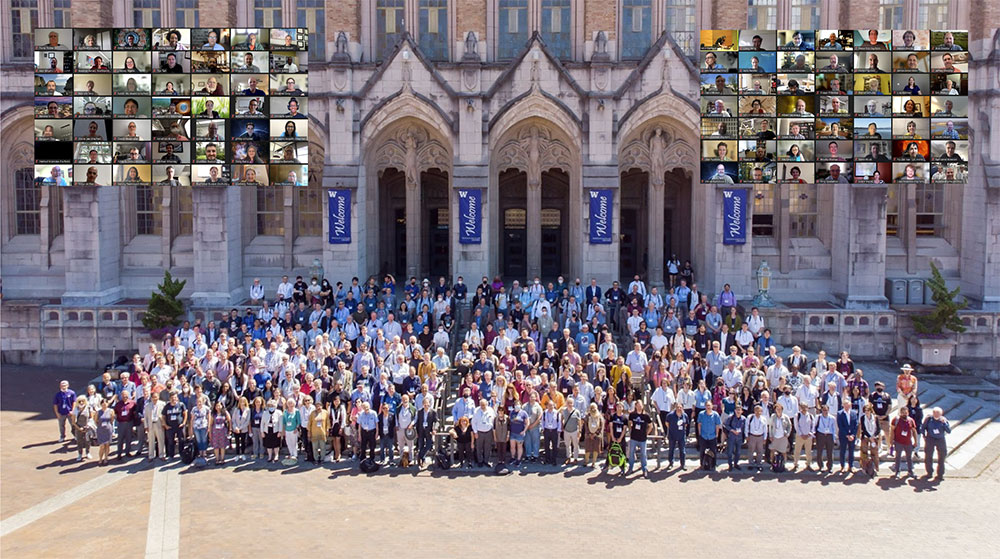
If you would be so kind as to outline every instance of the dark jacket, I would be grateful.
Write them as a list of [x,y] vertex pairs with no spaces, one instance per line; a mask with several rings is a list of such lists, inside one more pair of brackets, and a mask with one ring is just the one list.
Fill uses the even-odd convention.
[[394,438],[396,429],[396,418],[394,414],[388,414],[389,421],[388,424],[388,431],[385,430],[385,420],[386,414],[378,413],[377,427],[376,428],[379,437],[387,437]]
[[857,411],[852,408],[849,413],[847,410],[841,409],[837,415],[837,422],[839,438],[845,440],[848,435],[857,435],[859,427],[859,417]]
[[[415,427],[417,431],[418,436],[423,436],[434,433],[435,428],[437,421],[437,414],[433,409],[426,413],[424,409],[420,409],[417,413],[416,418],[416,423]],[[424,416],[427,415],[427,428],[424,427]]]

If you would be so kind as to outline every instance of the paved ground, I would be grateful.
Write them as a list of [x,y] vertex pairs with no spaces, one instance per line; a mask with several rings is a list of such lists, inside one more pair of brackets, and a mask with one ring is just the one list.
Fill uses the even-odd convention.
[[[936,485],[920,480],[898,481],[791,474],[779,477],[654,471],[648,480],[633,478],[623,480],[586,469],[538,471],[499,478],[483,472],[402,472],[391,468],[368,477],[345,465],[277,467],[231,462],[226,468],[195,471],[177,465],[154,469],[139,461],[105,468],[73,462],[75,451],[56,442],[57,429],[49,401],[59,378],[69,378],[75,388],[94,376],[91,370],[79,373],[4,366],[0,396],[0,457],[3,473],[0,488],[0,554],[5,557],[214,557],[289,556],[331,550],[367,549],[380,558],[406,552],[408,557],[451,556],[471,552],[494,556],[544,551],[548,556],[657,556],[754,550],[751,554],[780,553],[801,542],[810,556],[841,557],[846,544],[863,556],[898,554],[917,557],[985,556],[995,545],[1000,516],[1000,464],[986,459],[978,477],[957,477]],[[855,544],[848,544],[841,535],[855,534]],[[998,444],[987,453],[996,458]]]

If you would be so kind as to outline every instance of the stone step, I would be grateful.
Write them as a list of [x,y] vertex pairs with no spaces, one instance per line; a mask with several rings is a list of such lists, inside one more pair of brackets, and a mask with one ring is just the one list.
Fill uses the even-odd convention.
[[[989,420],[984,420],[982,427],[966,438],[946,460],[948,467],[958,470],[963,467],[1000,435],[1000,417],[994,417]],[[974,427],[970,422],[970,430]]]
[[[956,427],[969,418],[984,407],[982,402],[973,398],[966,398],[960,405],[949,412],[946,416],[953,427]],[[930,408],[925,409],[925,418],[930,416],[931,412]]]
[[950,453],[959,448],[974,437],[984,427],[1000,415],[1000,410],[994,407],[985,406],[980,408],[977,412],[957,424],[949,421],[952,427],[951,433],[947,435],[947,445]]

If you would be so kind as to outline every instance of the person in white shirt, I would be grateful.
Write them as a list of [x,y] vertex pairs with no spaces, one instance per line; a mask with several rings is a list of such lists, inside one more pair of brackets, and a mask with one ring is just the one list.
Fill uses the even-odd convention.
[[255,305],[260,303],[264,298],[264,290],[263,286],[260,282],[260,278],[254,278],[253,282],[249,289],[249,293],[251,301],[251,304]]
[[282,280],[279,284],[277,288],[277,295],[281,296],[285,301],[291,300],[294,291],[293,284],[288,281],[288,276],[282,276]]
[[470,329],[466,332],[465,341],[468,344],[470,348],[479,349],[483,347],[483,340],[481,331],[478,328],[475,322],[471,322]]
[[766,373],[770,389],[773,391],[777,389],[780,384],[782,378],[788,377],[789,371],[784,365],[780,356],[775,358],[775,363],[768,368]]
[[640,343],[636,343],[633,350],[629,352],[626,358],[625,363],[635,375],[644,375],[648,362],[646,354],[642,351]]
[[493,445],[493,430],[496,417],[496,412],[493,408],[489,406],[486,399],[480,399],[479,405],[472,414],[471,424],[473,431],[473,436],[475,451],[476,463],[481,466],[489,463],[490,456]]
[[408,462],[413,462],[414,458],[414,448],[415,436],[412,440],[406,436],[406,429],[412,426],[415,428],[416,414],[415,408],[410,404],[409,395],[403,394],[401,398],[396,414],[396,433],[397,443],[401,459],[406,455]]
[[627,321],[627,325],[631,336],[635,336],[636,332],[640,329],[641,324],[645,322],[643,318],[641,317],[638,309],[633,309],[632,314]]
[[638,293],[642,295],[643,299],[645,300],[647,296],[647,291],[645,283],[641,280],[639,275],[635,274],[633,281],[628,284],[627,293],[633,293],[633,286],[638,288]]
[[816,411],[817,402],[819,395],[818,390],[814,385],[809,382],[803,382],[795,393],[795,396],[801,405],[805,405],[809,413],[815,415]]
[[667,344],[669,340],[663,333],[662,327],[657,326],[655,333],[650,340],[650,344],[655,352],[659,352],[661,348]]
[[743,376],[742,372],[736,368],[736,363],[733,361],[729,361],[722,375],[723,380],[727,389],[732,389],[742,384]]
[[750,332],[753,336],[755,340],[762,334],[765,327],[763,317],[760,316],[759,311],[757,307],[752,307],[750,316],[747,318],[746,323]]
[[674,391],[670,388],[667,377],[660,380],[660,386],[655,389],[651,398],[653,404],[657,411],[664,429],[667,429],[667,416],[673,409],[675,401]]
[[741,327],[741,328],[735,335],[735,339],[737,343],[743,350],[745,352],[748,347],[752,346],[755,338],[748,328],[748,324],[744,322]]
[[766,459],[764,455],[764,442],[768,434],[768,419],[762,415],[763,407],[757,404],[754,408],[754,414],[747,419],[745,430],[747,437],[748,453],[751,460],[751,466],[761,470],[762,468],[762,462]]

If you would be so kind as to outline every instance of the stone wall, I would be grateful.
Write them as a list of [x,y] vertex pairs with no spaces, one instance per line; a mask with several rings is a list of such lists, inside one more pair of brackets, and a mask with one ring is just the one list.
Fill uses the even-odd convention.
[[[146,347],[152,340],[143,331],[141,320],[146,307],[134,305],[71,308],[52,305],[39,301],[3,302],[0,314],[0,328],[4,333],[0,345],[3,363],[66,366],[99,367],[111,361],[113,348],[116,355],[129,354]],[[792,345],[800,345],[810,355],[823,348],[829,353],[847,350],[854,359],[901,359],[905,357],[905,337],[913,332],[909,310],[864,311],[840,310],[809,310],[776,308],[764,310],[762,314],[777,343],[789,351]],[[963,361],[979,364],[1000,358],[1000,313],[980,312],[963,312],[961,316],[967,332],[957,335],[958,344],[954,361],[961,366]],[[224,317],[224,309],[209,311],[192,309],[187,318],[219,321]]]

